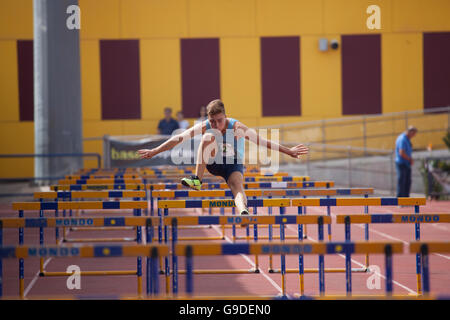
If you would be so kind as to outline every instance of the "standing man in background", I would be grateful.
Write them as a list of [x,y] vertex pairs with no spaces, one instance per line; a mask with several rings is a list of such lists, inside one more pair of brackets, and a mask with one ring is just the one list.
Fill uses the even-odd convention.
[[172,118],[172,109],[168,107],[167,106],[164,110],[164,119],[160,120],[159,124],[158,125],[158,134],[165,135],[171,135],[173,131],[174,131],[179,128],[179,126],[178,121]]
[[177,120],[179,125],[179,128],[185,130],[189,128],[189,123],[188,121],[184,119],[184,116],[182,111],[178,111],[176,115],[177,116]]
[[412,153],[412,147],[411,140],[416,134],[418,130],[413,126],[409,126],[407,130],[398,136],[396,142],[395,151],[396,157],[395,157],[397,177],[397,197],[409,197],[410,193],[411,183],[411,169],[413,164]]

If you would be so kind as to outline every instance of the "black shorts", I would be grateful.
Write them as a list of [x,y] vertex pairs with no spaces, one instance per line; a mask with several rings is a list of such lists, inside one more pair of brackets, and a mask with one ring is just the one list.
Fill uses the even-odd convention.
[[224,162],[220,164],[217,163],[209,164],[205,167],[211,174],[216,176],[220,176],[224,178],[227,183],[228,179],[233,172],[238,171],[242,173],[243,175],[244,170],[244,166],[235,159],[234,158],[233,163],[226,163],[226,159],[224,157],[223,161]]

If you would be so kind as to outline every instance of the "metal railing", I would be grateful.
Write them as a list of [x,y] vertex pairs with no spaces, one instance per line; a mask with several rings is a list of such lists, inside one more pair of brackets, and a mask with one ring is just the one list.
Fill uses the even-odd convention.
[[378,115],[367,115],[317,120],[257,127],[256,129],[278,129],[281,141],[312,143],[318,143],[322,144],[324,148],[323,152],[326,153],[326,148],[334,144],[343,146],[362,147],[364,155],[368,153],[370,149],[392,149],[395,142],[396,137],[410,125],[413,124],[419,129],[419,133],[415,139],[414,144],[414,149],[426,149],[430,143],[435,148],[440,148],[445,147],[442,138],[450,129],[450,105],[449,107],[435,108],[382,114]]
[[[0,154],[0,158],[34,158],[38,157],[49,158],[73,157],[80,158],[78,157],[85,158],[93,158],[93,157],[97,159],[97,168],[101,168],[102,158],[99,153],[54,153],[52,154]],[[9,178],[1,178],[0,181],[1,182],[21,181],[28,180],[39,181],[39,180],[43,181],[56,180],[64,178],[63,177],[56,177],[31,177]]]

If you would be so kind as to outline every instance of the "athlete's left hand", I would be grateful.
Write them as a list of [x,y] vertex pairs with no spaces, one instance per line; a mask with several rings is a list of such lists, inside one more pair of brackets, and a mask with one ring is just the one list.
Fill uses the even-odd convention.
[[300,144],[296,146],[289,149],[290,150],[290,154],[289,155],[294,158],[300,158],[301,155],[304,155],[308,153],[309,152],[309,148],[303,145],[304,144]]

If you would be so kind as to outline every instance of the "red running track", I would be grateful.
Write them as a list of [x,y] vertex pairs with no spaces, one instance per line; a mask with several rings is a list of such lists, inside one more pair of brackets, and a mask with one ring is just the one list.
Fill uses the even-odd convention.
[[[81,276],[81,289],[68,290],[66,285],[67,277],[39,277],[39,259],[25,259],[25,296],[102,295],[129,295],[133,296],[137,294],[137,277],[132,275],[116,276]],[[281,293],[281,274],[268,272],[268,256],[259,256],[260,273],[232,274],[194,274],[194,293],[199,296],[250,295],[276,295]],[[136,258],[130,258],[65,258],[53,259],[46,259],[46,271],[65,271],[69,265],[78,265],[82,271],[101,270],[136,270]],[[394,294],[416,294],[416,265],[415,254],[394,255]],[[430,285],[432,294],[450,296],[450,256],[446,254],[431,254],[430,259]],[[254,267],[255,256],[238,255],[234,256],[194,257],[194,269],[240,269],[249,270]],[[414,239],[414,224],[371,224],[370,229],[370,240],[379,241],[401,241],[406,244]],[[353,295],[377,295],[384,294],[385,286],[384,277],[384,255],[371,255],[369,265],[380,267],[381,279],[379,288],[369,289],[367,283],[373,273],[352,273]],[[5,296],[18,296],[18,260],[3,260],[4,281],[3,288]],[[450,226],[446,224],[421,224],[421,241],[450,241]],[[363,214],[363,207],[331,207],[331,214],[333,218],[332,231],[332,241],[344,241],[344,226],[335,223],[335,214]],[[118,231],[69,231],[68,238],[134,237],[136,232],[132,230]],[[345,295],[345,273],[325,273],[325,289],[327,295]],[[214,226],[210,228],[189,228],[180,230],[179,237],[199,236],[216,237],[221,235],[221,226]],[[450,201],[428,201],[426,206],[421,206],[420,211],[424,213],[450,213]],[[319,295],[318,273],[306,273],[305,278],[305,295]],[[375,207],[371,206],[368,213],[414,213],[413,207],[401,208],[394,206]],[[289,273],[286,276],[286,290],[289,295],[299,294],[299,274]],[[325,268],[344,268],[344,255],[325,255]],[[4,245],[18,245],[18,229],[5,229],[4,234]],[[29,245],[39,243],[39,229],[25,229],[24,244]],[[364,240],[364,225],[353,224],[351,232],[352,240]],[[305,268],[318,268],[318,255],[305,255]],[[16,217],[17,213],[10,210],[12,204],[1,204],[0,213],[1,217]],[[361,268],[365,262],[365,255],[352,255],[352,268]],[[53,228],[45,228],[45,244],[55,244],[55,233]],[[174,211],[170,210],[170,215],[197,215],[201,213],[192,209],[181,209]],[[317,226],[309,225],[307,231],[308,241],[317,241]],[[287,268],[298,269],[298,256],[286,256]],[[307,214],[326,214],[326,208],[316,207],[307,207]],[[185,293],[185,275],[179,275],[179,294]],[[286,235],[297,236],[297,225],[289,225],[286,229]],[[132,215],[131,210],[119,212],[115,210],[106,214],[116,216]],[[231,229],[226,228],[226,240],[202,240],[213,242],[231,241]],[[102,216],[106,213],[87,211],[82,215],[91,216]],[[280,257],[274,257],[273,264],[275,270],[280,268]],[[258,236],[268,236],[267,228],[258,228]],[[164,275],[160,275],[160,291],[165,292]],[[238,228],[237,236],[246,236],[245,228]],[[143,263],[143,290],[145,294],[145,257]],[[297,214],[297,208],[287,208],[287,214]],[[184,269],[184,258],[179,257],[179,270]],[[39,212],[26,212],[27,217],[37,217]],[[274,235],[279,235],[279,227],[274,226]],[[258,208],[258,213],[267,213],[267,209]],[[324,226],[325,239],[327,239],[327,226]],[[253,238],[253,227],[250,227],[250,237]],[[217,208],[212,214],[219,215]],[[274,209],[274,214],[279,214],[278,209]],[[227,210],[225,214],[231,214],[231,210]],[[236,240],[242,242],[247,240]]]

